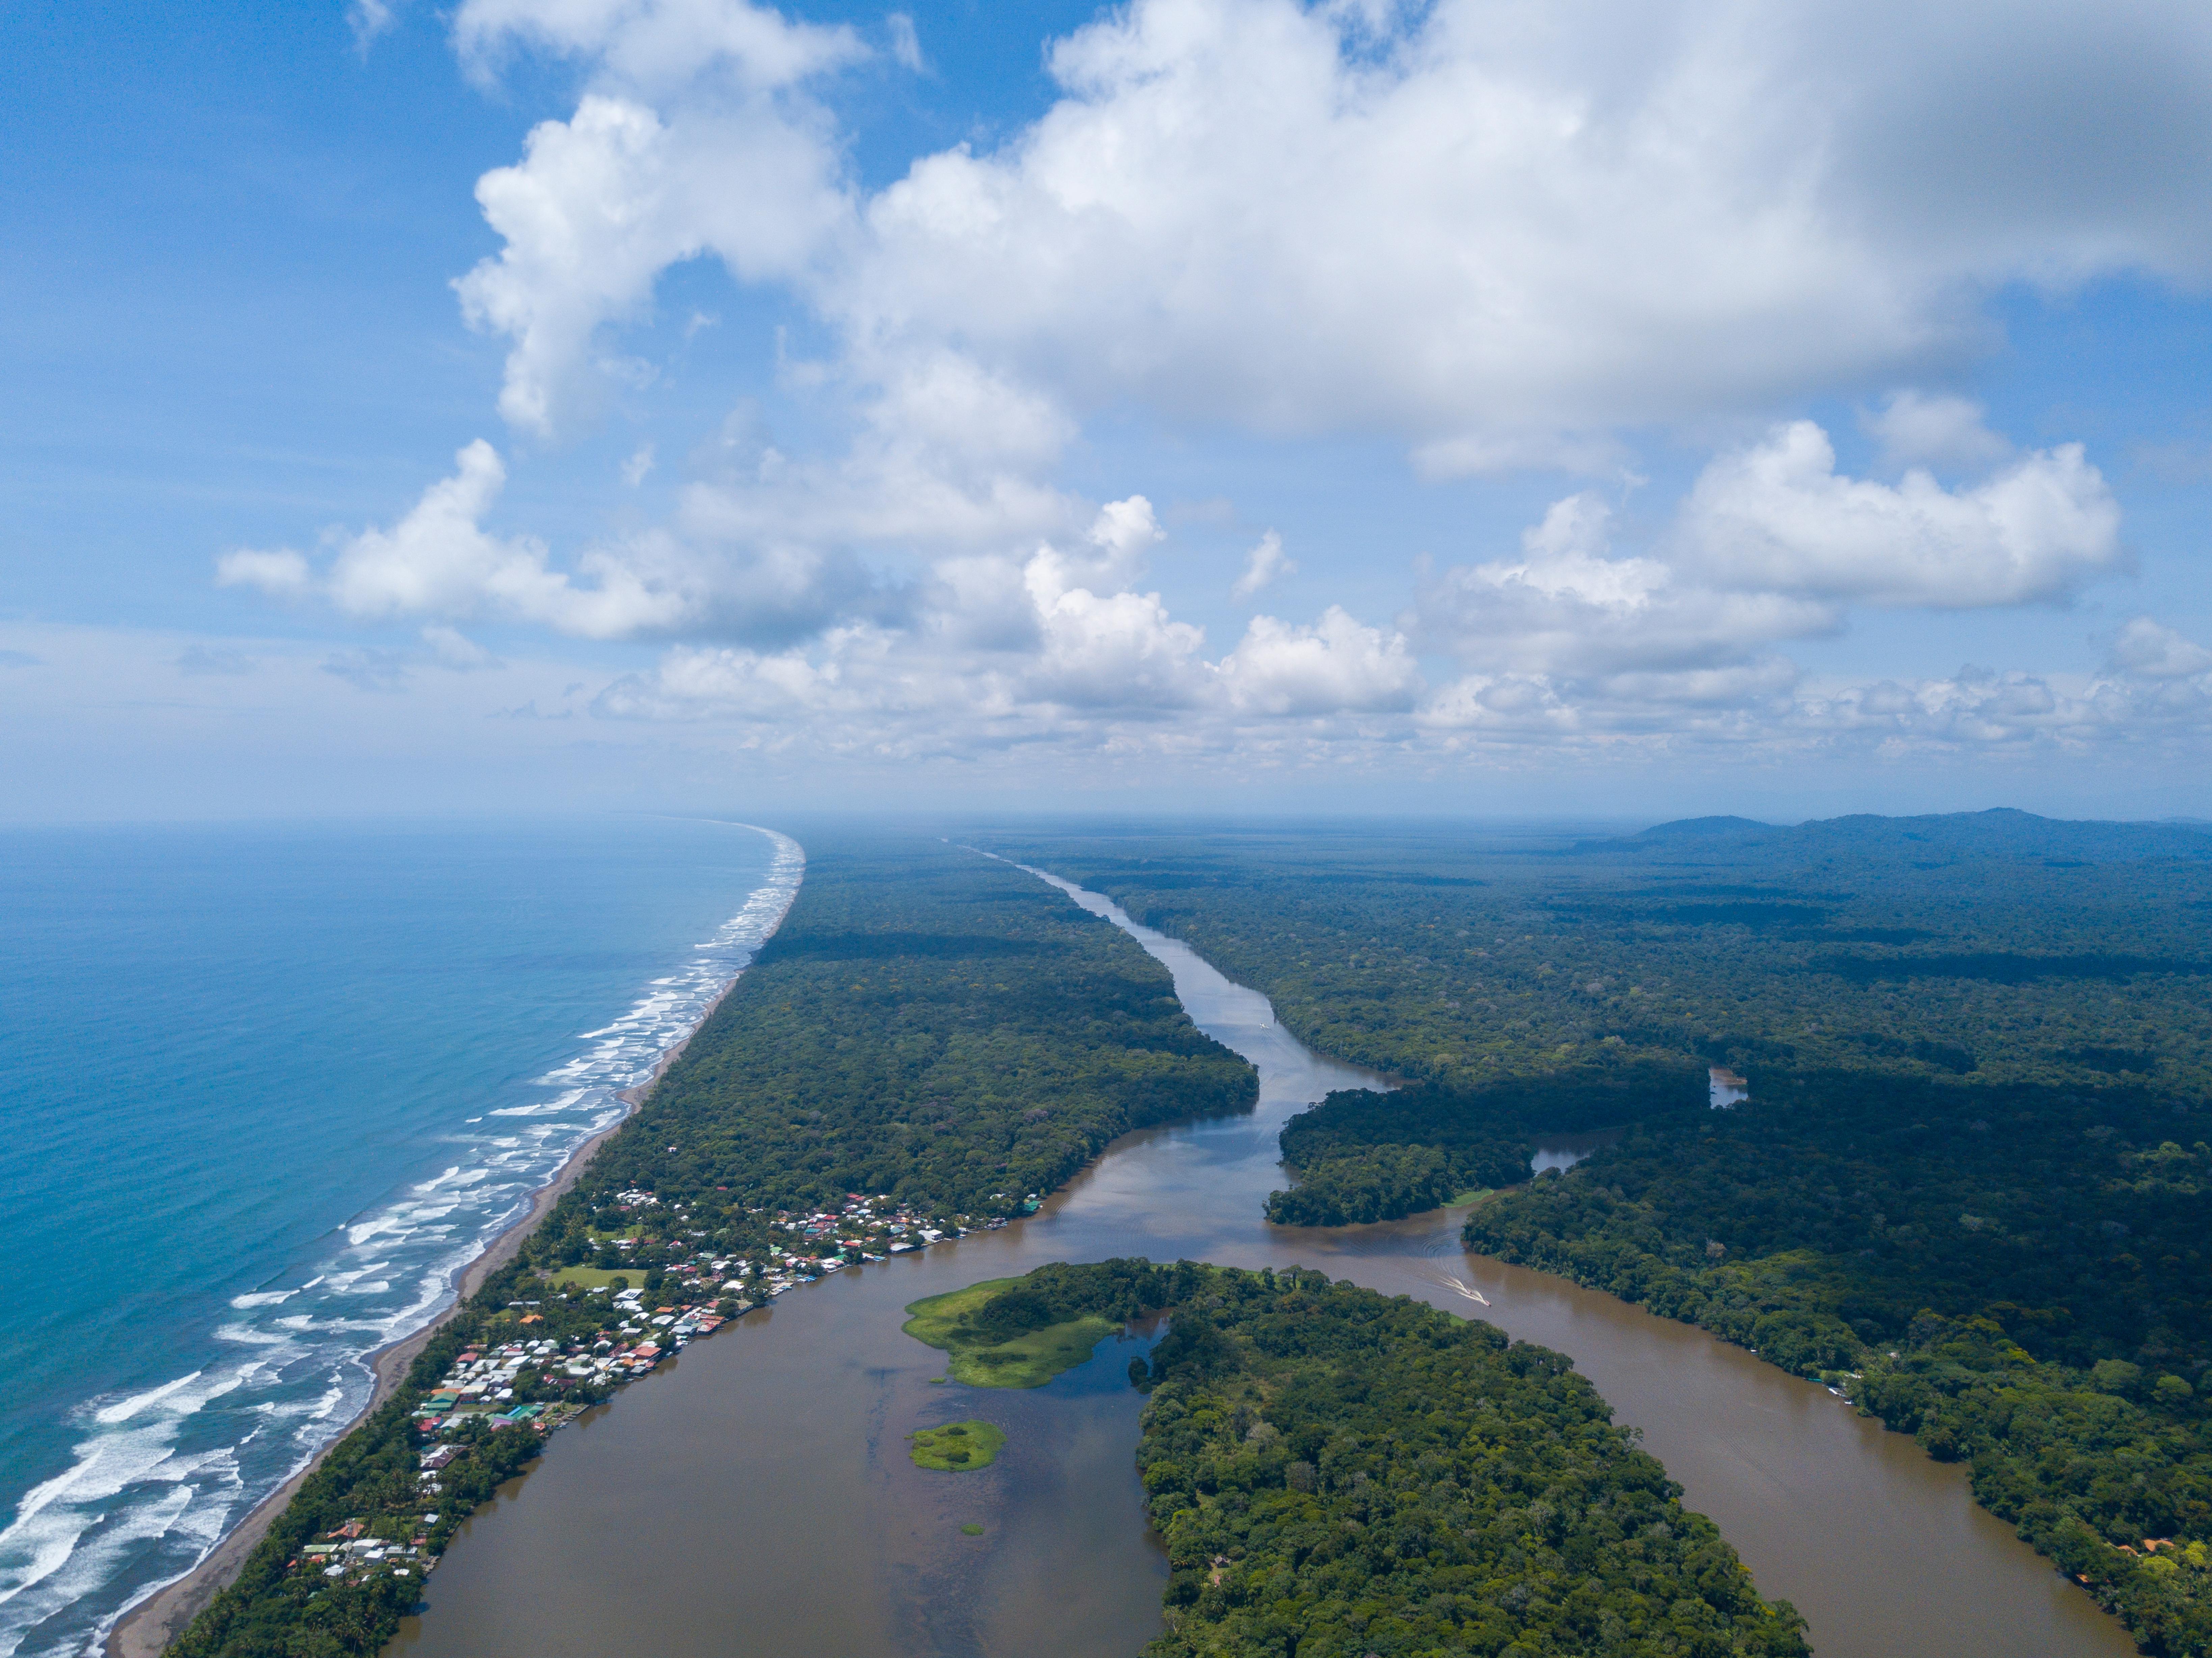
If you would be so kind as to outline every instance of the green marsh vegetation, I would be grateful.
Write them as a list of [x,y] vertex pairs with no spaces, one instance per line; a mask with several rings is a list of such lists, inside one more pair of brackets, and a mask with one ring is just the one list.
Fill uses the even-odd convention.
[[1022,1280],[1000,1278],[911,1303],[902,1332],[948,1354],[947,1376],[968,1386],[1033,1388],[1089,1359],[1099,1341],[1118,1330],[1121,1321],[1080,1312],[1063,1321],[1031,1323]]
[[[801,892],[783,926],[637,1113],[608,1142],[509,1262],[436,1333],[395,1397],[338,1442],[227,1588],[172,1645],[188,1658],[344,1658],[380,1651],[421,1592],[420,1564],[329,1580],[299,1551],[356,1517],[378,1536],[424,1536],[433,1559],[462,1521],[542,1448],[531,1427],[471,1424],[435,1441],[416,1430],[417,1412],[465,1347],[526,1336],[566,1343],[625,1339],[610,1287],[620,1278],[643,1290],[643,1311],[730,1300],[714,1262],[765,1263],[770,1248],[842,1254],[842,1222],[805,1232],[805,1217],[861,1192],[948,1224],[1020,1211],[1027,1193],[1053,1190],[1115,1137],[1139,1127],[1250,1106],[1257,1094],[1251,1067],[1198,1031],[1176,1003],[1169,975],[1129,940],[1022,872],[921,838],[813,838]],[[515,1402],[591,1403],[611,1390],[548,1362],[518,1376]],[[459,1452],[428,1491],[418,1459],[435,1443]]]
[[1087,1359],[1100,1342],[1121,1327],[1121,1322],[1087,1312],[1047,1324],[1029,1324],[1020,1279],[997,1278],[911,1303],[904,1333],[947,1355],[945,1375],[973,1388],[1038,1388]]
[[970,1420],[919,1430],[909,1437],[910,1458],[917,1467],[934,1471],[966,1473],[991,1466],[1006,1443],[1005,1431],[987,1422]]
[[[1977,1496],[2121,1616],[2150,1651],[2212,1653],[2212,832],[2185,826],[2069,823],[1994,811],[1937,818],[1849,818],[1778,830],[1728,818],[1675,824],[1628,838],[1373,832],[1022,842],[1024,857],[1095,888],[1271,997],[1284,1023],[1311,1045],[1411,1080],[1400,1094],[1338,1096],[1286,1128],[1283,1147],[1300,1178],[1270,1209],[1281,1220],[1377,1218],[1432,1206],[1463,1171],[1485,1179],[1543,1133],[1591,1127],[1585,1105],[1626,1132],[1571,1172],[1496,1192],[1468,1218],[1469,1247],[1561,1273],[1709,1329],[1795,1371],[1823,1376],[1936,1457],[1966,1463]],[[1703,1110],[1702,1067],[1717,1064],[1750,1078],[1752,1100],[1728,1112]]]

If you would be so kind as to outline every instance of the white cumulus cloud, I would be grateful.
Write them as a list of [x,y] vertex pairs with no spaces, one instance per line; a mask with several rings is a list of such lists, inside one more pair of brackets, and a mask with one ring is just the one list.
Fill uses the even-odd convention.
[[2112,650],[2112,666],[2118,671],[2159,681],[2212,673],[2212,652],[2148,616],[2132,617],[2118,632]]
[[588,553],[579,563],[595,585],[583,586],[549,566],[547,548],[533,537],[496,537],[481,525],[505,484],[505,465],[489,444],[479,439],[458,452],[454,475],[431,485],[410,510],[388,529],[374,527],[343,538],[328,568],[317,573],[302,555],[289,550],[233,552],[218,562],[219,581],[251,585],[285,596],[319,592],[345,614],[368,621],[427,616],[451,621],[484,616],[518,619],[583,637],[613,638],[672,626],[693,607],[696,598],[609,553]]
[[1523,537],[1519,556],[1447,569],[1425,582],[1407,621],[1418,636],[1473,668],[1570,676],[1632,671],[1662,671],[1741,664],[1749,653],[1778,641],[1826,632],[1838,624],[1834,604],[1772,591],[1729,589],[1683,579],[1668,562],[1644,554],[1615,555],[1611,545],[1612,509],[1596,495],[1584,493],[1559,501]]
[[2007,458],[2012,452],[2010,443],[1986,426],[1984,406],[1970,399],[1907,389],[1893,393],[1881,409],[1866,416],[1864,426],[1880,442],[1885,460],[1895,466],[1946,465],[1979,471]]
[[237,550],[218,557],[216,575],[219,586],[251,586],[276,597],[301,597],[311,589],[313,578],[308,562],[301,555],[289,550]]
[[479,73],[490,74],[503,54],[518,47],[532,46],[587,63],[608,76],[657,94],[679,91],[703,82],[748,94],[774,92],[867,55],[866,46],[850,28],[792,21],[774,9],[738,0],[464,0],[453,15],[454,40],[465,61]]
[[[2197,114],[2212,94],[2212,30],[2199,7],[2155,0],[2121,17],[2076,0],[2025,13],[1984,0],[1942,9],[1829,0],[1784,9],[1597,0],[1547,9],[1486,0],[1401,9],[1298,5],[1295,0],[1137,0],[1051,45],[1057,101],[997,148],[941,150],[872,196],[854,184],[810,85],[866,52],[859,38],[730,0],[465,0],[454,28],[470,62],[531,46],[586,64],[592,87],[572,121],[538,129],[521,164],[486,175],[483,197],[508,248],[468,280],[471,315],[516,340],[507,410],[526,428],[562,424],[562,402],[586,397],[595,328],[636,313],[667,264],[713,252],[742,280],[787,283],[844,337],[851,371],[873,379],[908,352],[955,349],[1077,410],[1121,401],[1270,432],[1379,430],[1400,435],[1432,472],[1613,464],[1620,427],[1748,410],[1985,345],[1970,296],[2011,280],[2062,283],[2123,270],[2196,281],[2212,272],[2212,231],[2197,209],[2212,179]],[[918,61],[893,15],[893,58]]]
[[[322,552],[232,551],[218,580],[424,630],[405,663],[477,665],[461,623],[517,621],[581,637],[671,640],[657,665],[605,685],[592,707],[605,718],[728,722],[750,741],[892,754],[1058,743],[1194,751],[1234,742],[1356,741],[1451,754],[1486,744],[2075,744],[2202,723],[2212,655],[2148,617],[2123,626],[2094,676],[1973,668],[1915,681],[1811,684],[1786,647],[1847,629],[1859,607],[1957,610],[2063,602],[2126,566],[2118,501],[2080,444],[2015,448],[1971,398],[1914,388],[1994,342],[1980,298],[2011,282],[2057,288],[2115,272],[2194,283],[2212,276],[2201,112],[2212,100],[2212,26],[2203,9],[2158,0],[2129,9],[1823,1],[1779,9],[1649,0],[1302,5],[1296,0],[1133,0],[1049,46],[1050,106],[1002,140],[924,154],[881,189],[860,183],[834,109],[840,72],[927,73],[911,21],[895,12],[866,38],[736,0],[461,0],[453,37],[477,73],[533,52],[574,66],[584,89],[477,191],[500,249],[457,282],[465,317],[506,343],[501,411],[526,440],[570,437],[615,397],[643,402],[668,367],[645,328],[671,267],[707,258],[810,313],[805,361],[776,355],[807,438],[793,440],[735,388],[718,428],[662,436],[676,501],[665,519],[568,552],[491,525],[506,468],[482,441],[389,525],[337,535]],[[1818,424],[1786,419],[1713,457],[1680,501],[1628,528],[1599,490],[1565,495],[1513,544],[1472,546],[1421,577],[1389,624],[1329,604],[1310,621],[1260,615],[1225,653],[1169,603],[1182,570],[1150,573],[1164,537],[1133,479],[1102,509],[1062,481],[1099,415],[1188,434],[1381,435],[1430,479],[1537,467],[1625,476],[1652,433],[1746,432],[1820,395],[1902,386],[1863,419],[1880,455],[1856,476]],[[1297,568],[1270,528],[1229,589],[1249,602]],[[641,485],[657,452],[644,442],[621,473]],[[368,684],[390,665],[365,656],[343,670]],[[1310,562],[1322,536],[1288,526]]]
[[1232,706],[1241,711],[1291,716],[1410,710],[1425,685],[1403,635],[1361,623],[1340,606],[1331,605],[1313,627],[1299,627],[1265,616],[1255,617],[1237,648],[1220,664],[1219,673]]
[[672,120],[630,97],[588,93],[570,120],[543,122],[529,133],[522,161],[484,174],[476,192],[487,220],[505,244],[456,283],[470,323],[513,339],[499,406],[512,424],[541,434],[563,431],[605,393],[593,339],[602,325],[644,314],[659,275],[670,265],[712,250],[744,281],[793,279],[847,212],[835,180],[839,163],[828,134],[770,102],[740,101],[707,112],[680,111]]
[[1285,556],[1281,537],[1275,530],[1268,529],[1248,556],[1244,569],[1231,589],[1231,597],[1241,601],[1255,596],[1279,577],[1297,573],[1298,565]]
[[1832,445],[1817,424],[1790,422],[1758,445],[1718,458],[1703,473],[1684,508],[1678,542],[1686,562],[1708,580],[1777,592],[1882,604],[1958,609],[2059,598],[2121,563],[2118,506],[2079,444],[2032,452],[1971,488],[1948,490],[1924,471],[1910,471],[1897,486],[1838,475]]

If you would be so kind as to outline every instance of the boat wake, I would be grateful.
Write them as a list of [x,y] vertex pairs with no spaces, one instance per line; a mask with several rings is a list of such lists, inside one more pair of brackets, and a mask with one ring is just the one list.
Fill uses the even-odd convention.
[[1430,1276],[1430,1281],[1451,1291],[1462,1297],[1486,1307],[1491,1305],[1486,1296],[1469,1284],[1451,1274],[1439,1272]]

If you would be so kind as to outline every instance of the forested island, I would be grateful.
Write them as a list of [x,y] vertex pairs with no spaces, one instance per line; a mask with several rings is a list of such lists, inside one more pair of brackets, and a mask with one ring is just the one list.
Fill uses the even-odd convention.
[[816,838],[802,890],[784,924],[652,1092],[504,1266],[435,1333],[390,1398],[335,1446],[279,1515],[240,1572],[172,1645],[185,1658],[326,1658],[375,1653],[390,1639],[459,1524],[538,1452],[552,1425],[660,1361],[684,1338],[788,1283],[1024,1211],[1130,1128],[1251,1106],[1257,1087],[1249,1066],[1195,1029],[1175,998],[1170,975],[1129,940],[1020,871],[932,841]]
[[1037,1333],[1164,1313],[1170,1327],[1131,1376],[1149,1394],[1137,1456],[1153,1521],[1169,1549],[1168,1632],[1146,1648],[1147,1658],[1247,1658],[1294,1652],[1301,1658],[1358,1658],[1368,1652],[1540,1655],[1601,1650],[1624,1658],[1676,1655],[1804,1655],[1802,1622],[1787,1603],[1763,1601],[1733,1550],[1611,1416],[1610,1409],[1562,1354],[1507,1339],[1496,1327],[1302,1271],[1255,1272],[1119,1259],[1090,1266],[1049,1266],[969,1297],[957,1315],[953,1351],[989,1349]]
[[[1284,1024],[1311,1045],[1408,1079],[1395,1095],[1341,1094],[1291,1122],[1282,1141],[1298,1181],[1269,1204],[1279,1222],[1334,1224],[1401,1215],[1494,1187],[1466,1223],[1469,1247],[1563,1274],[1708,1328],[1799,1373],[1821,1376],[1936,1457],[1967,1462],[1977,1497],[2123,1617],[2149,1651],[2212,1653],[2212,833],[2191,826],[2064,823],[2002,811],[1923,819],[1849,818],[1780,830],[1737,819],[1698,820],[1624,838],[1336,830],[1218,836],[1006,837],[1004,848],[1101,891],[1271,998]],[[1535,1137],[1605,1126],[1624,1133],[1566,1175],[1526,1183]],[[1705,1066],[1747,1075],[1751,1098],[1726,1112],[1706,1109]]]

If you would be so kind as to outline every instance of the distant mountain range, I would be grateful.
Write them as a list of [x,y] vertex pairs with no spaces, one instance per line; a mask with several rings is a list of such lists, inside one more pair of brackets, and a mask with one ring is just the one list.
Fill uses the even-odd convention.
[[1903,859],[1924,866],[1960,858],[2008,857],[2089,863],[2132,862],[2148,858],[2212,859],[2212,824],[2185,821],[2125,823],[2051,819],[2009,807],[1981,811],[1902,817],[1857,814],[1789,826],[1771,825],[1738,816],[1713,816],[1668,822],[1630,837],[1581,842],[1577,851],[1676,854],[1768,848],[1787,859],[1838,855]]

